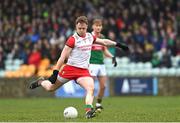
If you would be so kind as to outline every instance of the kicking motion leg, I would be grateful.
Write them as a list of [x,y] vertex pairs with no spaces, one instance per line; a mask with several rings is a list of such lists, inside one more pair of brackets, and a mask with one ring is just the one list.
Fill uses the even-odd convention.
[[40,86],[41,86],[47,91],[53,91],[60,87],[61,86],[66,82],[70,80],[63,78],[58,75],[59,73],[59,71],[57,70],[53,70],[53,72],[51,76],[46,80],[42,77],[38,78],[38,79],[31,83],[29,88],[32,89],[34,89]]
[[30,89],[34,89],[41,86],[47,91],[52,92],[50,91],[54,91],[58,88],[61,87],[64,83],[60,81],[59,82],[58,78],[54,84],[51,83],[53,82],[50,82],[47,78],[47,80],[42,77],[39,78],[31,83],[29,87]]
[[43,77],[39,77],[38,79],[30,83],[29,89],[34,89],[40,86],[41,86],[41,82],[45,80],[45,78]]

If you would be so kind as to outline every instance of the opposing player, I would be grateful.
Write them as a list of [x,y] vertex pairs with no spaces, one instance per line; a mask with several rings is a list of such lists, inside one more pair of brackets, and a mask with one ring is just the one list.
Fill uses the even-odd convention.
[[[87,17],[83,16],[81,16],[76,19],[75,25],[76,27],[76,32],[71,36],[70,36],[65,45],[62,52],[60,57],[58,60],[51,76],[46,80],[41,77],[30,85],[30,89],[33,89],[37,87],[42,86],[45,90],[50,91],[54,91],[65,83],[71,80],[76,80],[76,81],[81,87],[85,89],[86,93],[85,102],[86,118],[92,118],[95,116],[95,112],[92,105],[94,96],[93,97],[94,87],[94,83],[93,79],[90,74],[88,69],[90,56],[91,52],[91,48],[93,43],[98,43],[107,46],[115,46],[121,48],[127,49],[129,48],[125,45],[118,43],[115,42],[108,39],[101,39],[97,38],[90,33],[87,32],[88,25],[88,21]],[[67,63],[63,66],[65,60],[67,60]]]
[[[96,111],[101,111],[103,108],[101,103],[103,98],[106,85],[107,76],[106,75],[106,71],[104,63],[104,54],[107,57],[112,58],[112,61],[115,67],[116,67],[117,63],[116,61],[116,57],[113,56],[108,50],[106,46],[95,43],[92,46],[90,61],[89,72],[90,70],[91,77],[92,75],[95,80],[97,77],[99,84],[99,88],[97,97],[96,106]],[[92,30],[92,35],[98,38],[104,39],[104,37],[101,33],[103,27],[102,24],[102,20],[100,19],[94,19],[93,22],[92,26],[93,32]]]

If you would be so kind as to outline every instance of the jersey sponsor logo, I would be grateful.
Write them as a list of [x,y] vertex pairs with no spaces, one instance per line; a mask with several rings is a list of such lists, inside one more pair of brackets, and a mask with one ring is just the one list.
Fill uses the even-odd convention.
[[86,51],[91,50],[92,45],[86,45],[82,46],[79,46],[77,47],[83,51]]

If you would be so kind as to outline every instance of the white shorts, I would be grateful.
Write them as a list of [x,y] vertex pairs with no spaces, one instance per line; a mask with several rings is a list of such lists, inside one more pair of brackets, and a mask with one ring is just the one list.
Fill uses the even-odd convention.
[[100,76],[106,76],[106,69],[104,64],[90,64],[89,67],[89,71],[92,77],[93,76],[97,76],[95,77]]

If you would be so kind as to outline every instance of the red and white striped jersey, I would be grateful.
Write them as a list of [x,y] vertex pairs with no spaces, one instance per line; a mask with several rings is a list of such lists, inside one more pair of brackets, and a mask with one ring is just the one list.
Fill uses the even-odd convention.
[[80,68],[88,69],[89,65],[89,63],[91,52],[92,45],[93,43],[96,39],[96,37],[95,37],[90,33],[85,33],[87,34],[83,37],[80,37],[77,33],[73,33],[75,34],[73,35],[67,40],[66,45],[72,48],[72,52],[71,52],[67,62],[68,65],[74,66]]

